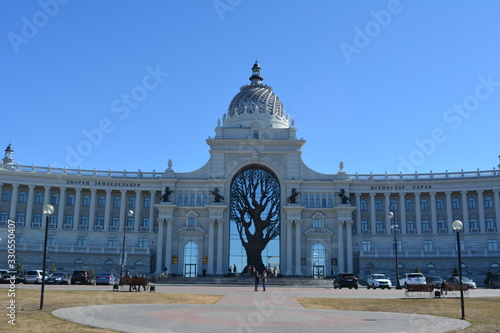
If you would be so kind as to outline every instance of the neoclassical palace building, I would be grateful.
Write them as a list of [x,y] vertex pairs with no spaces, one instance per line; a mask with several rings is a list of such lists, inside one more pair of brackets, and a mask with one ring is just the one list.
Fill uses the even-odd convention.
[[[24,269],[41,269],[46,221],[48,221],[47,257],[49,268],[70,272],[75,269],[92,269],[96,272],[119,272],[123,253],[126,270],[131,272],[152,273],[168,269],[170,274],[182,276],[219,275],[227,274],[232,251],[231,184],[238,175],[250,168],[265,170],[275,178],[280,188],[280,219],[279,234],[274,255],[264,258],[264,264],[277,266],[281,275],[320,278],[334,273],[353,272],[363,278],[371,273],[382,272],[394,279],[397,264],[400,274],[413,271],[418,267],[424,274],[449,276],[457,265],[457,250],[460,245],[464,275],[481,279],[489,271],[499,271],[500,259],[498,224],[500,220],[500,170],[420,174],[349,174],[341,161],[337,173],[325,174],[309,169],[301,159],[301,150],[306,141],[297,137],[295,124],[270,86],[263,84],[259,65],[255,62],[249,84],[243,86],[230,103],[227,112],[217,122],[214,136],[206,140],[210,150],[210,158],[205,165],[193,172],[175,172],[170,161],[165,172],[106,171],[28,166],[15,163],[11,144],[7,147],[0,169],[0,206],[1,268],[7,265],[9,233],[15,235],[15,260],[23,265]],[[454,219],[463,221],[459,245],[452,225]],[[55,210],[48,218],[42,213],[45,204],[51,204]]]

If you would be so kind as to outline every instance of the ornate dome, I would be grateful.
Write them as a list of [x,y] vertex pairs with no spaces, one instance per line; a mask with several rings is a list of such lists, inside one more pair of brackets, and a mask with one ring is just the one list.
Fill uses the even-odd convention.
[[250,78],[251,83],[240,88],[240,92],[233,98],[229,106],[227,114],[224,118],[223,127],[248,127],[257,121],[264,127],[285,128],[289,128],[289,117],[285,112],[282,104],[279,98],[272,90],[270,86],[262,84],[263,79],[260,75],[261,68],[256,61],[252,68],[252,75]]

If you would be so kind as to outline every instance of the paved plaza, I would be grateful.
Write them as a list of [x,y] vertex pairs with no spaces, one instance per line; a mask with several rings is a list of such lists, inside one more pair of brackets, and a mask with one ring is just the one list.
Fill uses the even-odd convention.
[[[221,300],[214,305],[170,304],[144,304],[98,305],[60,309],[53,312],[55,316],[81,324],[127,332],[269,332],[438,332],[445,332],[466,328],[470,324],[464,320],[424,315],[394,313],[388,312],[364,312],[305,309],[291,297],[324,297],[347,298],[404,298],[404,290],[384,290],[348,289],[336,290],[324,287],[269,286],[267,292],[253,291],[253,286],[193,285],[161,285],[156,287],[156,292],[170,292],[212,294],[224,295]],[[500,291],[487,289],[471,290],[468,297],[500,296]]]

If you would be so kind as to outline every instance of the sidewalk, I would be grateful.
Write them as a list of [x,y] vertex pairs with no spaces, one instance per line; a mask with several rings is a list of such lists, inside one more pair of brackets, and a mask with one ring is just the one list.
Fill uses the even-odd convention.
[[[444,332],[465,328],[470,324],[466,321],[426,315],[406,314],[382,312],[355,312],[305,309],[292,299],[291,295],[303,296],[321,291],[304,288],[272,288],[265,292],[254,292],[252,288],[218,287],[216,293],[225,295],[216,305],[149,304],[101,305],[61,309],[52,312],[57,317],[86,325],[128,332],[211,332],[215,333],[224,332],[355,332]],[[197,286],[195,292],[214,293],[212,286]],[[336,297],[330,289],[329,296]]]

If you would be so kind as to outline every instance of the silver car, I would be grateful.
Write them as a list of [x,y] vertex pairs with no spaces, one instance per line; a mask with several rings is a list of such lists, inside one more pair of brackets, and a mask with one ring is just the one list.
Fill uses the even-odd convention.
[[[26,272],[25,283],[33,283],[37,284],[42,282],[42,275],[43,271],[41,270],[29,270]],[[45,280],[48,276],[48,274],[46,271],[45,274]]]
[[54,272],[56,273],[52,273],[47,279],[46,277],[46,284],[70,284],[71,277],[68,273],[62,272]]

